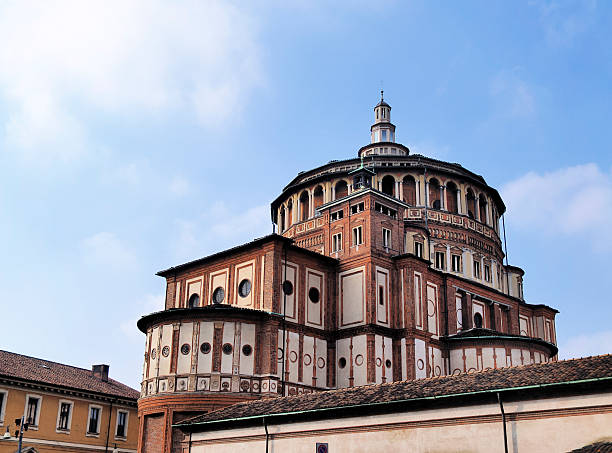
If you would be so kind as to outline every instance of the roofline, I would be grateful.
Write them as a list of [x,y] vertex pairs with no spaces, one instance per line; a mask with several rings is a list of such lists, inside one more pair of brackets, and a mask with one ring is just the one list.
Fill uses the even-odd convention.
[[338,204],[341,204],[347,201],[358,197],[367,193],[371,192],[387,200],[392,203],[399,205],[405,208],[410,208],[410,205],[407,204],[398,199],[391,197],[383,192],[377,190],[371,187],[367,187],[356,191],[343,197],[326,203],[321,205],[316,208],[319,211],[330,208]]
[[277,241],[283,242],[288,245],[290,249],[326,260],[330,263],[336,264],[339,261],[335,258],[320,254],[316,252],[294,245],[294,240],[278,234],[274,233],[269,235],[258,238],[250,242],[238,245],[207,256],[159,271],[156,274],[157,276],[166,277],[177,273],[183,270],[191,267],[208,263],[231,254],[238,253],[270,242]]
[[[524,342],[535,343],[550,349],[550,357],[552,357],[558,353],[558,347],[552,343],[546,341],[539,338],[508,334],[500,335],[490,335],[458,336],[461,334],[456,334],[452,335],[447,335],[440,338],[446,341],[458,342],[466,340],[476,341],[494,340],[506,340]],[[484,330],[491,330],[489,329],[481,329]]]
[[306,410],[302,411],[296,411],[273,414],[265,414],[202,422],[173,424],[172,427],[177,427],[185,429],[187,431],[194,431],[192,427],[205,427],[235,422],[257,420],[261,419],[282,418],[291,416],[330,412],[340,410],[383,407],[411,403],[416,403],[426,401],[447,400],[462,397],[470,397],[502,393],[507,393],[528,390],[553,388],[557,387],[572,386],[584,384],[591,384],[601,382],[608,382],[612,383],[612,376],[605,377],[566,381],[554,383],[535,384],[523,386],[482,390],[471,392],[462,392],[443,395],[421,397],[380,402],[375,402]]
[[[132,397],[118,395],[114,394],[63,385],[49,383],[30,379],[26,379],[4,374],[0,374],[0,381],[13,381],[16,384],[11,384],[11,382],[7,382],[6,385],[24,385],[41,388],[50,391],[59,391],[68,389],[70,391],[80,393],[86,395],[95,395],[107,400],[117,401],[122,400],[127,402],[131,402],[135,405],[137,405],[137,401],[140,396],[140,392],[126,385],[139,395]],[[115,382],[119,383],[119,381],[113,380]]]

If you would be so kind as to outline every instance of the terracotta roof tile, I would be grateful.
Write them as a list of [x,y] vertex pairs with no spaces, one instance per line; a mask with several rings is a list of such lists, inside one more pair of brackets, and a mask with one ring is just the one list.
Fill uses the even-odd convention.
[[612,453],[612,442],[597,442],[592,444],[591,444],[578,449],[573,450],[568,453]]
[[357,387],[286,397],[272,398],[240,403],[206,414],[192,418],[182,424],[200,424],[237,418],[254,418],[266,415],[282,414],[338,408],[350,406],[365,406],[374,403],[384,403],[415,400],[431,397],[438,397],[517,388],[604,378],[612,378],[612,354],[594,357],[476,372],[453,376],[448,376]]
[[55,386],[129,399],[136,401],[139,397],[138,391],[110,378],[105,382],[101,378],[94,376],[91,370],[76,367],[5,351],[0,350],[0,378],[11,378]]

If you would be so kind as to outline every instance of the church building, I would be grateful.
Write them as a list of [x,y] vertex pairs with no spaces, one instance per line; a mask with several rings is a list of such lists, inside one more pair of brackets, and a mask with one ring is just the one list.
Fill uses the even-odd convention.
[[178,425],[185,420],[243,401],[446,376],[556,361],[555,308],[523,299],[523,269],[506,263],[501,218],[506,208],[497,190],[489,186],[483,177],[459,165],[412,154],[407,146],[395,142],[395,126],[391,121],[391,106],[381,96],[380,102],[374,108],[374,123],[370,128],[370,143],[358,149],[355,159],[337,160],[298,174],[271,204],[271,218],[278,232],[230,249],[158,272],[166,281],[165,310],[143,316],[137,324],[146,337],[139,415],[140,421],[139,452],[178,451],[184,436]]

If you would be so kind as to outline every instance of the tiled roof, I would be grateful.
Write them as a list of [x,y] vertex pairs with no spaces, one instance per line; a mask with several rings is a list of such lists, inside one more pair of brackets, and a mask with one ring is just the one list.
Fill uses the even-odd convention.
[[357,387],[288,397],[266,399],[236,404],[223,409],[192,418],[182,424],[203,424],[231,419],[246,419],[264,416],[284,415],[359,406],[366,407],[381,406],[387,403],[406,402],[454,396],[472,396],[482,393],[492,393],[497,391],[536,388],[540,391],[554,384],[578,383],[604,379],[612,386],[612,354],[595,357],[483,371],[453,376],[448,376]]
[[66,388],[115,397],[137,400],[139,396],[138,391],[110,378],[106,381],[93,375],[92,371],[85,369],[27,356],[6,351],[0,350],[0,378],[10,378],[37,383]]
[[612,442],[597,442],[592,444],[591,444],[578,449],[573,450],[568,453],[612,453]]

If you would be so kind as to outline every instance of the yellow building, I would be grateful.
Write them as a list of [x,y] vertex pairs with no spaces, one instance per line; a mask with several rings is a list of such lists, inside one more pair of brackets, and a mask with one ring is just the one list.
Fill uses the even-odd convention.
[[138,435],[137,400],[139,392],[108,377],[109,365],[95,365],[89,370],[0,350],[0,426],[5,435],[0,435],[0,453],[14,453],[18,450],[17,420],[23,417],[28,425],[28,430],[23,432],[22,452],[32,453],[63,452],[136,452]]

